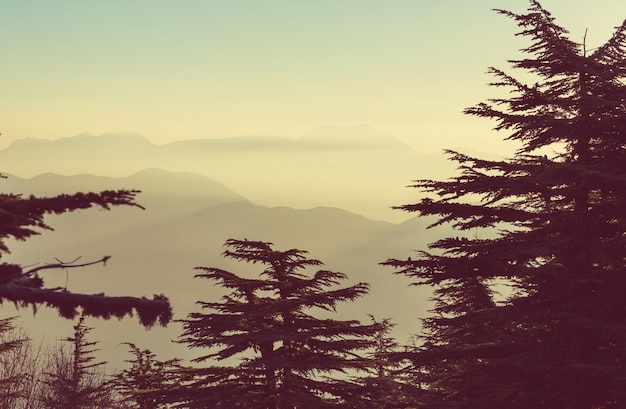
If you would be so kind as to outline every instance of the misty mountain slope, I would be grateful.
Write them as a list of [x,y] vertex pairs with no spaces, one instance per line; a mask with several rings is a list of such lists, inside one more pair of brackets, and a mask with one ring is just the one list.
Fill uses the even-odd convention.
[[166,195],[173,195],[185,199],[197,197],[206,199],[210,198],[216,203],[230,201],[246,200],[245,198],[223,184],[207,177],[189,172],[173,172],[157,168],[151,168],[142,170],[125,177],[110,177],[87,174],[61,175],[49,172],[32,177],[28,179],[6,174],[7,178],[0,183],[1,191],[12,191],[38,195],[52,195],[77,191],[98,191],[108,189],[137,189],[142,191],[142,198]]
[[[298,248],[308,250],[322,258],[363,239],[375,237],[393,228],[392,223],[373,221],[340,209],[326,208],[307,209],[275,208],[255,205],[248,202],[231,202],[215,205],[193,213],[182,212],[176,217],[157,220],[143,216],[144,212],[136,211],[133,222],[119,229],[101,227],[93,218],[87,223],[82,222],[64,228],[40,238],[32,239],[29,248],[36,245],[40,250],[37,254],[55,257],[55,251],[67,254],[68,250],[96,256],[95,249],[105,250],[115,258],[116,262],[136,272],[126,278],[137,284],[150,279],[151,291],[158,291],[157,283],[153,278],[157,275],[167,290],[185,294],[189,291],[178,273],[165,273],[178,271],[184,274],[191,272],[193,267],[219,260],[222,244],[229,238],[242,238],[274,242],[278,248]],[[118,219],[118,214],[102,215],[101,224],[106,222],[106,216]],[[69,236],[62,240],[55,236]],[[354,280],[364,281],[358,277]]]
[[116,217],[110,218],[111,212],[99,210],[86,210],[49,218],[52,222],[52,227],[68,234],[85,229],[96,236],[120,229],[128,230],[137,225],[155,223],[159,223],[172,217],[177,217],[182,213],[190,213],[218,203],[246,201],[244,197],[219,182],[200,175],[187,172],[171,172],[160,169],[147,169],[126,177],[111,178],[84,174],[69,176],[47,173],[28,179],[19,178],[11,175],[0,181],[0,189],[5,192],[19,193],[24,195],[49,196],[65,193],[119,189],[136,189],[142,191],[137,196],[137,200],[146,210],[130,207],[120,207],[112,209]]
[[310,209],[295,209],[287,207],[272,207],[260,206],[242,202],[235,205],[226,203],[216,205],[193,214],[180,221],[180,228],[198,228],[206,231],[217,230],[223,232],[227,237],[223,238],[251,235],[264,235],[260,239],[274,242],[278,246],[306,246],[311,244],[331,248],[343,243],[378,234],[391,228],[394,224],[387,222],[373,221],[362,216],[340,209],[328,207],[318,207]]
[[[395,276],[393,268],[379,264],[391,258],[404,259],[411,257],[416,258],[415,250],[427,250],[429,244],[452,233],[450,228],[444,227],[429,229],[426,227],[433,221],[422,217],[413,217],[402,223],[396,224],[374,236],[365,236],[327,254],[325,260],[330,265],[344,265],[342,272],[372,284],[371,291],[368,297],[369,303],[376,306],[376,318],[391,317],[397,325],[395,335],[403,342],[407,340],[410,334],[419,332],[420,324],[418,317],[424,317],[431,307],[432,288],[413,286],[411,280],[404,276]],[[354,308],[367,308],[367,303],[363,306],[357,303]],[[350,260],[349,264],[341,260]]]
[[390,228],[380,234],[373,237],[363,237],[363,240],[355,243],[353,248],[348,248],[343,250],[344,255],[356,251],[363,251],[363,249],[377,249],[382,250],[387,254],[387,258],[406,258],[410,256],[414,256],[415,250],[427,250],[429,244],[452,233],[450,227],[440,226],[430,229],[427,227],[435,220],[431,218],[418,216],[414,216],[409,219],[399,224],[395,224]]

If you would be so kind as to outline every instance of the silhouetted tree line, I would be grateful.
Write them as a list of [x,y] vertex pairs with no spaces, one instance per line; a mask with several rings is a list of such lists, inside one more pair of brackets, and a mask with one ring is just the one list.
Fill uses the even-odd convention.
[[[496,129],[520,145],[513,157],[493,162],[449,150],[450,159],[459,164],[459,175],[446,181],[416,180],[414,186],[430,194],[418,202],[397,207],[402,210],[436,218],[433,226],[450,223],[459,235],[441,239],[412,257],[383,262],[419,284],[433,287],[435,306],[411,345],[401,345],[389,335],[393,325],[389,319],[367,321],[330,319],[338,304],[355,301],[369,292],[366,282],[341,288],[345,274],[321,269],[322,263],[298,249],[280,250],[263,241],[227,240],[223,256],[260,267],[256,277],[210,267],[199,267],[197,277],[222,287],[226,294],[219,300],[198,301],[198,310],[180,321],[184,327],[178,341],[199,353],[188,365],[177,359],[159,360],[153,353],[130,342],[128,367],[117,374],[105,375],[102,363],[92,361],[95,343],[87,340],[86,316],[106,318],[136,313],[143,325],[168,324],[172,311],[164,295],[153,299],[76,294],[44,286],[41,270],[81,266],[62,262],[30,270],[14,264],[0,264],[0,298],[24,305],[41,304],[57,308],[63,317],[79,319],[64,348],[37,352],[23,332],[15,331],[11,319],[0,321],[0,406],[15,408],[275,408],[519,408],[606,409],[626,406],[626,21],[604,45],[593,49],[569,39],[566,32],[536,0],[525,14],[496,10],[515,21],[530,42],[522,59],[509,61],[523,76],[523,81],[499,69],[489,68],[495,79],[491,86],[507,88],[512,94],[470,107],[464,113],[497,121]],[[8,252],[3,240],[10,237],[23,240],[49,227],[42,217],[90,207],[135,206],[135,191],[115,191],[43,198],[0,194],[0,252]]]

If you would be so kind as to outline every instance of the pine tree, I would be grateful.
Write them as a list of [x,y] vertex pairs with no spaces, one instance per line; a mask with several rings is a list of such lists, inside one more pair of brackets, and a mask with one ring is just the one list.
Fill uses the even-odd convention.
[[[460,175],[447,181],[418,180],[414,186],[431,193],[431,197],[399,208],[426,216],[438,216],[436,225],[449,223],[460,231],[460,237],[448,237],[436,242],[416,260],[388,260],[398,272],[414,278],[418,284],[435,286],[435,315],[425,321],[424,343],[412,359],[427,370],[434,399],[430,407],[463,408],[546,408],[581,409],[626,407],[626,221],[626,21],[605,44],[593,50],[568,38],[567,33],[537,1],[531,0],[528,12],[522,15],[500,9],[496,12],[512,18],[531,41],[524,59],[510,61],[514,69],[522,70],[534,84],[528,84],[494,67],[489,70],[497,79],[491,86],[510,88],[513,96],[493,99],[466,110],[466,114],[497,120],[496,130],[508,132],[507,139],[521,144],[513,158],[499,161],[482,160],[448,150],[453,160],[459,163]],[[494,285],[507,298],[502,302],[494,302]],[[462,232],[484,232],[473,236]]]
[[32,368],[17,367],[11,362],[14,357],[13,353],[21,349],[24,345],[30,341],[23,333],[16,332],[14,322],[15,317],[0,319],[0,407],[7,407],[17,401],[25,392],[21,389],[27,380],[26,378],[31,374],[26,371]]
[[313,316],[315,310],[334,312],[338,304],[355,300],[368,292],[368,284],[360,283],[349,287],[334,289],[346,276],[342,273],[320,270],[310,276],[301,270],[322,265],[320,261],[306,258],[306,251],[294,249],[283,251],[274,250],[271,243],[242,240],[227,240],[224,256],[240,261],[265,266],[259,278],[247,278],[221,269],[200,267],[201,272],[197,277],[212,280],[230,292],[219,302],[198,302],[205,312],[191,313],[183,322],[184,331],[180,340],[191,348],[200,348],[207,351],[194,362],[222,361],[230,365],[203,367],[186,373],[195,379],[186,390],[178,394],[181,407],[215,408],[252,408],[275,409],[352,407],[340,397],[346,388],[356,386],[346,378],[348,372],[366,370],[371,362],[361,353],[373,346],[373,337],[379,330],[379,324],[364,325],[355,320],[345,321]]
[[95,358],[94,354],[97,350],[93,348],[98,342],[87,341],[87,335],[93,328],[86,326],[84,321],[85,316],[81,315],[77,323],[74,327],[74,335],[63,340],[72,346],[68,349],[62,347],[50,355],[51,360],[43,381],[45,388],[42,398],[47,408],[54,409],[102,409],[112,407],[112,388],[107,381],[103,368],[106,362],[94,362]]
[[[136,313],[144,326],[151,326],[158,322],[162,325],[167,324],[173,315],[168,299],[162,295],[157,295],[152,299],[132,297],[113,297],[102,294],[81,294],[73,293],[61,288],[46,288],[39,272],[50,269],[62,269],[82,267],[93,264],[105,264],[110,257],[106,256],[98,260],[80,264],[73,262],[66,263],[60,261],[32,268],[24,268],[17,264],[0,262],[0,303],[4,300],[10,301],[20,306],[34,306],[43,305],[56,308],[61,316],[72,319],[76,317],[80,308],[85,315],[108,318],[115,316],[119,318]],[[51,226],[43,219],[47,215],[56,215],[93,207],[109,210],[113,206],[129,206],[142,207],[135,202],[136,190],[116,190],[97,193],[78,193],[71,195],[64,194],[53,197],[24,197],[20,194],[0,193],[0,257],[10,251],[4,241],[10,238],[22,241],[39,234],[44,230],[52,230]]]

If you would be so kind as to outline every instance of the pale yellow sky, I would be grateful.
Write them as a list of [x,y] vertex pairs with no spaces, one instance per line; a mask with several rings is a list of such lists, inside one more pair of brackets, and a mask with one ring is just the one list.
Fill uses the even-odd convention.
[[[453,0],[437,2],[418,0],[351,0],[306,2],[281,0],[259,1],[118,1],[100,2],[28,0],[4,3],[0,23],[0,72],[0,148],[17,139],[28,137],[52,139],[88,132],[96,135],[114,131],[138,132],[157,144],[183,139],[245,135],[273,135],[299,138],[317,126],[366,124],[394,136],[425,152],[460,145],[493,152],[504,149],[490,130],[493,124],[461,115],[462,109],[495,95],[487,87],[486,68],[491,65],[506,68],[506,59],[515,57],[516,50],[528,43],[514,37],[515,23],[489,10],[502,7],[523,13],[529,3],[521,0]],[[601,44],[626,15],[626,2],[613,0],[571,1],[546,0],[541,3],[570,31],[573,39],[581,39],[587,27],[589,45]]]

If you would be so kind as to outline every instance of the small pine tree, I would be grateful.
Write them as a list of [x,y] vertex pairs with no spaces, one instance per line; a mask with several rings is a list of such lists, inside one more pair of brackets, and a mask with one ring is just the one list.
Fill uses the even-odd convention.
[[[379,324],[364,325],[359,322],[317,318],[311,312],[316,309],[333,312],[339,303],[351,301],[366,294],[369,285],[361,283],[346,288],[330,289],[347,277],[342,273],[320,270],[310,276],[301,271],[306,268],[321,266],[321,261],[306,258],[306,251],[294,249],[285,251],[274,250],[271,243],[243,240],[227,240],[225,256],[240,261],[265,266],[259,278],[246,278],[221,269],[201,267],[197,277],[212,280],[231,292],[219,302],[198,302],[206,312],[191,313],[183,322],[184,331],[179,341],[193,348],[200,348],[208,352],[193,360],[198,363],[212,360],[232,362],[227,366],[210,366],[187,371],[187,376],[195,377],[188,388],[178,393],[178,401],[181,407],[204,408],[253,408],[276,409],[350,407],[350,403],[342,399],[343,389],[357,387],[344,376],[342,380],[337,374],[365,370],[372,364],[370,360],[360,354],[373,346],[373,338],[381,328]],[[238,365],[233,359],[239,357]]]
[[20,349],[30,341],[23,333],[16,332],[14,322],[15,317],[0,319],[0,407],[7,407],[18,400],[24,394],[23,387],[27,378],[31,373],[26,372],[29,368],[26,367],[18,368],[11,362],[14,357],[14,353]]
[[51,354],[48,369],[44,374],[45,389],[42,398],[46,406],[51,409],[102,409],[112,407],[112,386],[107,382],[103,367],[106,362],[94,362],[95,358],[94,354],[97,350],[93,348],[97,343],[88,341],[86,337],[92,329],[84,324],[85,315],[81,315],[77,323],[74,327],[74,333],[72,337],[65,338],[64,341],[70,343],[71,348],[60,348]]

